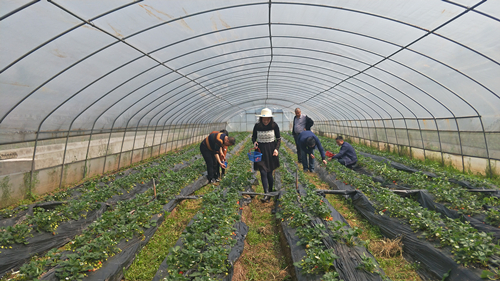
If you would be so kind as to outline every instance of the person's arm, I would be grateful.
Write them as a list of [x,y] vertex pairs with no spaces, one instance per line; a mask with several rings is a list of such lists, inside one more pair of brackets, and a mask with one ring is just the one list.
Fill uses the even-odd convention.
[[281,143],[281,139],[279,127],[275,122],[274,124],[274,132],[276,140],[275,141],[275,148],[273,152],[273,156],[278,156],[279,152],[280,145]]
[[343,157],[346,154],[347,150],[342,144],[340,151],[338,152],[340,153],[335,154],[332,158],[338,159]]
[[221,146],[219,150],[219,154],[221,162],[224,161],[225,158],[224,151],[223,147]]
[[252,143],[254,144],[254,148],[257,147],[258,143],[256,142],[257,138],[257,131],[256,129],[257,125],[258,124],[254,125],[252,136]]
[[315,138],[317,145],[318,150],[319,150],[323,161],[325,161],[326,157],[324,148],[323,148],[321,143],[318,137],[316,135]]
[[215,157],[220,166],[224,169],[227,167],[225,166],[223,162],[222,164],[220,157],[218,153],[217,154],[216,152]]

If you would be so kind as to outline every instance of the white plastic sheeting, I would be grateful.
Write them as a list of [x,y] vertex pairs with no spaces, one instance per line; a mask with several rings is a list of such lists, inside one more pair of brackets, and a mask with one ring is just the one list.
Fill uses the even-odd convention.
[[[77,132],[95,133],[101,131],[161,127],[167,125],[227,122],[234,116],[263,107],[273,107],[289,111],[299,107],[316,121],[340,120],[347,126],[372,126],[377,119],[400,129],[481,132],[484,146],[487,134],[500,132],[500,1],[408,1],[394,0],[252,1],[248,0],[108,1],[22,1],[0,0],[0,144],[39,140],[50,137],[65,137]],[[433,120],[429,129],[421,120]],[[482,157],[490,157],[487,150]]]

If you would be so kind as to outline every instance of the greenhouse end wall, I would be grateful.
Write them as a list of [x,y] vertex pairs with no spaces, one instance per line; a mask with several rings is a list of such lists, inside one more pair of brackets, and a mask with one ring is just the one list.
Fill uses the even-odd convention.
[[[226,128],[227,123],[216,123],[212,124],[200,124],[178,125],[156,130],[146,128],[135,131],[103,133],[62,138],[45,139],[37,141],[35,150],[35,142],[27,142],[4,145],[0,146],[0,208],[6,207],[31,196],[42,195],[53,191],[60,187],[72,186],[92,177],[114,172],[144,160],[161,155],[167,152],[193,143],[200,142],[209,133],[214,130],[220,130]],[[35,151],[34,164],[32,160]]]
[[452,166],[460,171],[477,174],[488,175],[500,175],[500,132],[458,131],[429,129],[429,123],[435,122],[435,128],[439,128],[437,121],[425,120],[427,127],[415,128],[400,128],[393,126],[394,120],[383,120],[383,122],[376,122],[372,120],[336,120],[332,121],[317,121],[313,129],[317,134],[333,138],[340,135],[354,142],[370,146],[378,149],[397,153],[422,160],[429,159]]

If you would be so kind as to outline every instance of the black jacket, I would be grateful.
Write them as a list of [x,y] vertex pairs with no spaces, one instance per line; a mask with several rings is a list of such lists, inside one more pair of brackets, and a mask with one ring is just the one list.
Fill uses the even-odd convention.
[[[305,129],[309,131],[310,131],[311,128],[314,124],[314,122],[310,117],[306,115],[306,122]],[[293,132],[293,131],[295,127],[295,123],[296,117],[293,118],[293,122],[292,133],[296,134]],[[300,134],[300,132],[296,133],[299,134]]]

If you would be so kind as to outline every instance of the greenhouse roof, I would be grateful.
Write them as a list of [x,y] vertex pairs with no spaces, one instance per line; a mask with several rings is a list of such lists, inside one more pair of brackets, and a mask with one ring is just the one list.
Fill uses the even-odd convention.
[[[269,107],[292,111],[298,107],[316,120],[382,120],[431,119],[449,123],[448,130],[500,131],[500,1],[459,0],[455,1],[402,1],[394,0],[336,1],[332,0],[302,1],[201,0],[163,1],[88,0],[84,1],[0,1],[0,4],[0,144],[34,140],[37,132],[72,132],[160,126],[178,124],[226,122],[233,116],[245,111]],[[467,119],[459,127],[458,119]]]

